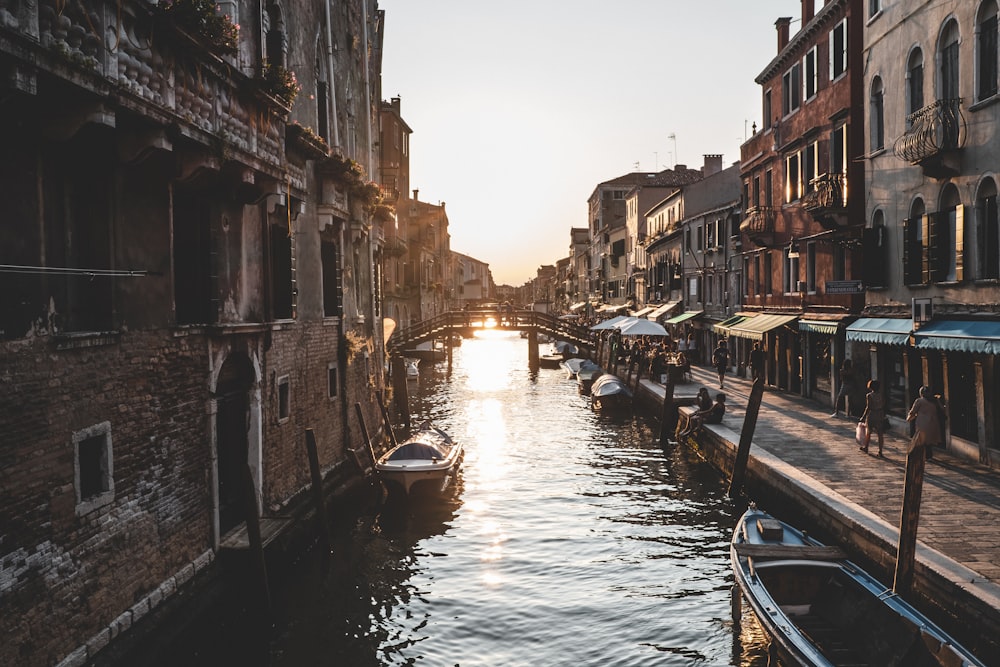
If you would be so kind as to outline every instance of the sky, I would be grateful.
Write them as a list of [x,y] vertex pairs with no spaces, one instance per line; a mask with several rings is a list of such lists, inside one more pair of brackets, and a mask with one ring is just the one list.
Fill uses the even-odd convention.
[[800,28],[801,3],[796,0],[378,0],[385,13],[382,98],[400,97],[402,116],[413,131],[410,146],[411,189],[418,189],[421,201],[446,204],[452,249],[488,263],[497,284],[521,285],[535,277],[538,268],[568,256],[571,227],[587,227],[587,200],[598,184],[634,171],[657,171],[681,164],[700,169],[706,154],[722,154],[724,167],[739,161],[739,147],[750,135],[753,122],[760,126],[761,87],[753,81],[777,54],[776,19],[793,16],[792,35]]

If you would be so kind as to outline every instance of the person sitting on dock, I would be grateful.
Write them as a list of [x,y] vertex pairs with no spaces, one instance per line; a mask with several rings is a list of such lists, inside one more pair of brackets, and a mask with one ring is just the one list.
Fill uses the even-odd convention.
[[688,427],[678,433],[678,439],[684,439],[698,432],[705,423],[712,424],[721,424],[726,410],[726,397],[724,393],[718,393],[716,396],[716,402],[708,409],[695,411],[689,418]]

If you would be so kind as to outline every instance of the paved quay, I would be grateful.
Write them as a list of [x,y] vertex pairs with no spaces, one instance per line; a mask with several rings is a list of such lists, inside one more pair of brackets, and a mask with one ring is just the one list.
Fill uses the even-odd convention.
[[[882,578],[891,583],[902,503],[908,426],[897,419],[885,435],[884,458],[877,457],[877,439],[871,442],[868,455],[860,451],[853,438],[858,418],[830,417],[830,408],[800,396],[769,389],[764,392],[752,444],[748,477],[766,477],[770,487],[796,487],[785,495],[801,505],[811,506],[842,529],[834,532],[847,544],[859,549],[888,574]],[[984,631],[995,631],[1000,620],[1000,473],[974,461],[949,455],[938,448],[926,467],[919,521],[915,586],[916,594],[960,618],[973,617]],[[713,433],[702,441],[713,462],[731,473],[731,457],[739,440],[752,381],[729,374],[724,378],[728,409],[722,425],[708,427]],[[693,367],[691,382],[676,387],[686,395],[705,385],[713,397],[719,391],[717,375],[712,367]],[[643,379],[641,391],[662,401],[664,387]],[[986,653],[998,652],[991,664],[1000,664],[1000,649],[994,638],[985,649]],[[711,451],[711,441],[723,443],[725,452]]]

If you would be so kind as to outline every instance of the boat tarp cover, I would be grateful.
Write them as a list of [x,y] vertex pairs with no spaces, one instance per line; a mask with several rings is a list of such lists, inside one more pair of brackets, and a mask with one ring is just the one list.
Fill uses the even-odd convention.
[[439,450],[437,447],[423,442],[409,442],[401,445],[392,452],[388,459],[389,461],[412,460],[426,460],[443,459],[447,457],[447,452]]

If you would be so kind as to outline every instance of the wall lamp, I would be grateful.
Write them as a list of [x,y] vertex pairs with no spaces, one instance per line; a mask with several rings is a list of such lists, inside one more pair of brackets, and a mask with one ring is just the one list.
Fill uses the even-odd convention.
[[789,243],[787,254],[787,258],[792,259],[797,259],[800,257],[799,252],[799,246],[797,241],[794,240]]

